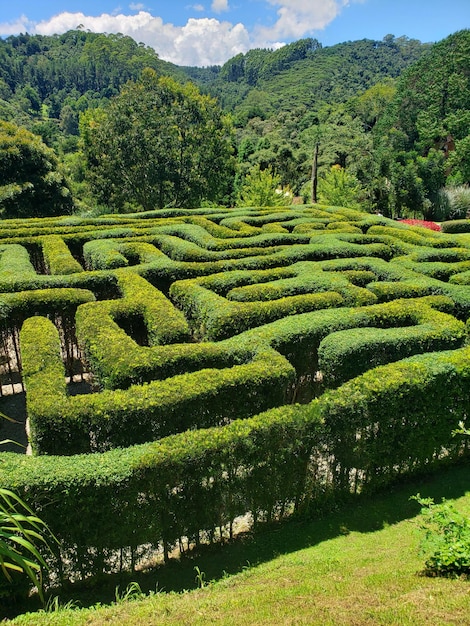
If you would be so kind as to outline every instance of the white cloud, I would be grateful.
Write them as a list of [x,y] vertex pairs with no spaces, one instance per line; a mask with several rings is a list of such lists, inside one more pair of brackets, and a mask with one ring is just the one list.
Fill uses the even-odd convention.
[[201,4],[196,4],[189,7],[198,12],[203,12],[205,9],[203,5]]
[[4,23],[0,23],[0,36],[16,35],[20,33],[34,33],[35,29],[35,23],[30,20],[24,15],[13,22]]
[[222,65],[225,61],[241,52],[246,52],[250,47],[249,33],[241,23],[234,25],[228,22],[221,22],[215,19],[203,18],[205,19],[189,19],[186,25],[180,29],[180,33],[174,42],[174,53],[181,61],[174,61],[180,65]]
[[213,0],[211,7],[212,11],[219,13],[230,10],[229,9],[228,0]]
[[[80,25],[91,32],[120,33],[127,35],[154,48],[161,58],[179,65],[203,66],[212,65],[221,65],[231,57],[255,47],[279,48],[288,41],[300,38],[322,29],[339,15],[342,9],[352,2],[358,2],[363,0],[265,0],[271,5],[277,8],[277,19],[272,26],[258,26],[251,32],[241,23],[235,24],[213,18],[190,18],[183,27],[163,22],[162,18],[152,16],[148,11],[140,10],[136,14],[130,15],[104,13],[98,16],[88,16],[81,12],[74,13],[64,12],[44,21],[33,23],[24,15],[14,23],[0,23],[0,35],[16,34],[23,32],[51,35],[75,29]],[[212,11],[219,11],[229,10],[229,0],[212,0]],[[129,6],[136,10],[143,5],[134,3]],[[195,4],[192,9],[205,8],[201,5]]]
[[227,21],[205,18],[198,19],[192,18],[182,27],[167,23],[145,11],[140,11],[134,15],[111,15],[105,13],[99,16],[88,16],[81,12],[75,13],[65,12],[55,16],[48,20],[34,24],[23,17],[16,24],[0,24],[0,34],[6,35],[27,32],[33,34],[52,35],[81,27],[92,32],[121,33],[154,48],[162,59],[167,60],[179,65],[221,65],[230,58],[241,52],[245,52],[251,47],[249,34],[245,26],[240,23],[234,25]]
[[139,11],[144,9],[145,7],[146,6],[142,3],[131,3],[130,5],[129,3],[129,8],[133,11]]
[[263,26],[256,29],[255,37],[259,41],[266,41],[282,39],[294,39],[303,37],[303,36],[316,30],[322,30],[339,15],[341,9],[349,4],[349,0],[268,0],[269,4],[279,8],[277,11],[278,18],[274,25],[270,27]]

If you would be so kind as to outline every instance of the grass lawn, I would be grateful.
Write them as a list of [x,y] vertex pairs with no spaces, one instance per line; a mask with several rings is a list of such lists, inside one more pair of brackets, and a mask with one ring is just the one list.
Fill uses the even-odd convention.
[[199,554],[185,557],[145,575],[133,576],[143,589],[159,589],[148,597],[106,605],[118,581],[124,589],[128,581],[115,579],[95,595],[77,590],[63,600],[73,598],[89,608],[25,614],[8,623],[32,626],[51,625],[76,626],[118,625],[251,625],[380,625],[419,626],[470,625],[470,581],[420,576],[424,558],[417,553],[421,534],[419,527],[419,505],[409,497],[417,493],[440,501],[442,497],[453,500],[458,509],[470,515],[470,466],[442,470],[438,475],[429,476],[398,486],[379,496],[359,499],[352,505],[315,521],[285,523],[255,535],[249,534],[223,546],[211,547]]

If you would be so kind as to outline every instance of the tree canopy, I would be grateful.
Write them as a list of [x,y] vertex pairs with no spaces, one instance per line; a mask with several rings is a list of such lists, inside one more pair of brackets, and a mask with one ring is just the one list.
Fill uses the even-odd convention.
[[436,44],[425,44],[413,39],[388,35],[381,41],[361,40],[324,47],[315,39],[303,39],[276,50],[258,49],[234,57],[222,66],[204,68],[178,67],[160,60],[153,50],[125,36],[90,33],[78,29],[59,36],[21,35],[0,40],[0,118],[29,129],[55,150],[62,171],[67,173],[77,206],[92,209],[100,203],[114,210],[179,206],[192,207],[205,202],[229,205],[239,202],[247,174],[266,171],[296,195],[308,198],[315,147],[319,179],[331,178],[332,166],[339,166],[345,177],[352,176],[359,186],[361,207],[391,216],[432,218],[443,186],[470,183],[470,87],[468,69],[470,54],[470,30],[462,30]]
[[0,210],[2,217],[7,218],[53,216],[71,212],[73,207],[72,195],[63,175],[59,172],[57,160],[53,150],[47,147],[40,138],[27,130],[9,122],[0,121]]
[[204,200],[217,201],[229,193],[233,172],[231,125],[229,119],[223,115],[215,100],[201,94],[193,84],[182,85],[168,77],[158,77],[154,70],[145,69],[139,81],[129,81],[105,109],[94,109],[82,118],[81,131],[91,184],[100,202],[119,209],[127,204],[141,207],[146,210],[171,206],[195,207]]
[[290,189],[281,187],[281,177],[274,174],[269,168],[262,170],[258,164],[247,174],[239,191],[237,201],[237,206],[252,206],[256,207],[269,206],[280,206],[292,204],[293,195]]

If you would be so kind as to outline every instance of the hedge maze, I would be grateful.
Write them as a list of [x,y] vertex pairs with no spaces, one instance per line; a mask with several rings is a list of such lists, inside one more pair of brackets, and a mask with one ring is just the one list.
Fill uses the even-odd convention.
[[470,234],[432,231],[349,209],[317,206],[280,209],[227,209],[173,210],[85,219],[70,217],[0,222],[1,394],[25,391],[31,454],[0,453],[0,484],[19,493],[35,507],[61,541],[61,555],[51,560],[52,572],[65,579],[135,566],[148,551],[159,550],[167,560],[173,548],[232,537],[234,520],[247,514],[253,525],[293,514],[314,514],[336,498],[360,491],[373,491],[408,473],[423,471],[466,455],[466,442],[451,434],[459,422],[468,419],[470,393]]

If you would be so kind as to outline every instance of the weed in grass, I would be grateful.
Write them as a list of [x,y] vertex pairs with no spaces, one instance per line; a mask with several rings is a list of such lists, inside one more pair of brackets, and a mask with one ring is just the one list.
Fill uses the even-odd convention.
[[199,588],[203,588],[207,585],[205,573],[201,571],[199,567],[195,565],[194,570],[196,571],[196,575],[195,579]]
[[145,594],[142,590],[138,582],[133,581],[127,585],[126,589],[121,593],[118,585],[115,590],[115,595],[116,603],[125,602],[144,598]]
[[70,600],[66,602],[62,602],[58,596],[52,596],[48,598],[48,599],[43,610],[47,613],[56,613],[60,611],[66,611],[72,609],[79,609],[79,603],[73,600]]

